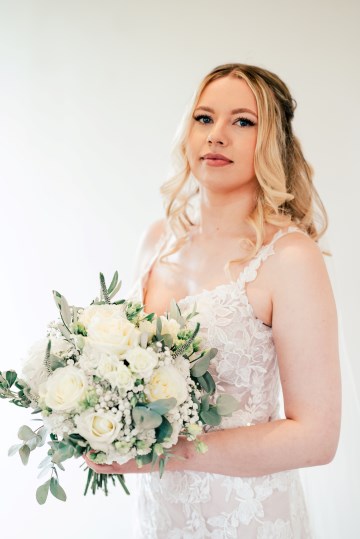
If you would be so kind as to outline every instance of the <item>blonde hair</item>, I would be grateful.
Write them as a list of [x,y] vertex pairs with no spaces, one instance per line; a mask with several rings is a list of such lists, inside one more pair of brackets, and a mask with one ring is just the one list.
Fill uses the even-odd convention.
[[245,80],[254,94],[258,109],[258,130],[254,161],[255,174],[258,181],[258,190],[256,206],[246,220],[255,232],[255,242],[245,239],[250,249],[248,255],[240,259],[228,261],[226,268],[233,262],[244,262],[256,255],[264,242],[265,223],[281,226],[287,226],[291,223],[296,225],[317,242],[327,229],[328,223],[326,211],[313,183],[313,170],[304,158],[300,143],[293,133],[291,124],[296,104],[284,82],[275,74],[260,67],[243,64],[225,64],[217,67],[204,77],[193,97],[185,114],[177,134],[172,154],[176,173],[162,185],[160,190],[163,197],[168,227],[176,239],[175,244],[162,255],[161,260],[177,251],[187,241],[191,227],[195,224],[191,215],[192,203],[199,192],[199,187],[192,177],[188,160],[186,156],[186,147],[194,111],[204,89],[214,80],[229,76],[236,77]]

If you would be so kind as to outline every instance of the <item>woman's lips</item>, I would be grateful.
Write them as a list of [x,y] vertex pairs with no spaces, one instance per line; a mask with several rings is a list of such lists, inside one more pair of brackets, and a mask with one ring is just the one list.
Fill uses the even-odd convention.
[[210,166],[219,167],[232,164],[232,161],[226,160],[227,159],[211,158],[204,158],[204,162],[208,165]]
[[219,153],[209,152],[201,157],[202,161],[203,159],[207,165],[214,167],[222,167],[230,164],[233,163],[228,157],[224,155]]

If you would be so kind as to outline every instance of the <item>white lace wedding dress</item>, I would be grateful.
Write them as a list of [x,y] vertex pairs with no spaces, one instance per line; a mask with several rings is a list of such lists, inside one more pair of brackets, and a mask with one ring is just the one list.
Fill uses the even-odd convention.
[[[298,470],[292,470],[259,477],[233,477],[210,473],[186,471],[182,472],[166,472],[160,480],[158,472],[138,475],[139,485],[139,501],[137,539],[235,539],[307,539],[312,538]],[[187,311],[196,301],[202,336],[208,346],[219,349],[210,369],[217,385],[217,392],[232,393],[241,403],[241,409],[230,418],[225,418],[220,428],[244,427],[280,418],[280,384],[277,360],[272,335],[272,329],[256,318],[247,297],[245,284],[256,279],[258,267],[273,253],[275,241],[286,233],[301,232],[297,227],[290,227],[286,230],[277,232],[270,243],[263,246],[256,257],[251,260],[236,281],[218,286],[212,290],[206,290],[194,296],[188,296],[178,301],[181,311]],[[131,296],[142,301],[148,278],[155,256],[133,290]]]

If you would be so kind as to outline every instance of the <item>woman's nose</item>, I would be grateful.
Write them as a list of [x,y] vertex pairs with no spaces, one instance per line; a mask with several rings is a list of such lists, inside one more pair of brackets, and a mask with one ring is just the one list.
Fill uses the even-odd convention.
[[213,123],[212,128],[208,134],[207,138],[207,142],[210,144],[217,144],[226,145],[227,141],[227,136],[225,132],[225,128],[221,126],[218,124],[214,124]]

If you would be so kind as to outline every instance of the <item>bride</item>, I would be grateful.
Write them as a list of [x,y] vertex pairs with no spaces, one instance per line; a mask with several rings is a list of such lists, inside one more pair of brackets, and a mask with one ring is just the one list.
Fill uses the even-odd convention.
[[230,392],[241,402],[241,408],[217,428],[212,428],[201,437],[209,448],[205,454],[197,454],[187,439],[181,439],[174,450],[179,459],[171,459],[162,480],[149,464],[139,470],[133,461],[123,465],[97,465],[87,459],[88,465],[101,473],[138,473],[141,487],[138,537],[158,539],[203,538],[312,538],[298,468],[328,464],[335,456],[339,437],[341,405],[336,306],[322,253],[317,242],[326,229],[326,213],[312,183],[312,172],[292,131],[294,102],[285,84],[274,74],[262,68],[240,64],[226,64],[213,69],[201,82],[179,133],[179,172],[162,187],[166,209],[166,218],[150,226],[141,243],[138,268],[139,274],[132,295],[145,303],[146,311],[162,314],[169,309],[170,300],[174,297],[183,313],[196,306],[205,345],[219,349],[211,370],[219,392]]

